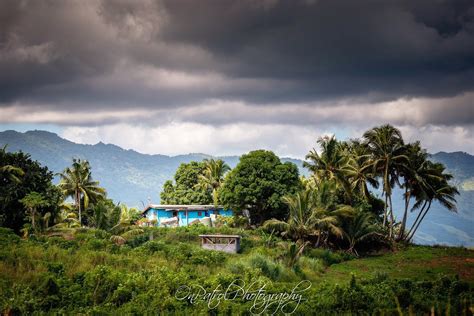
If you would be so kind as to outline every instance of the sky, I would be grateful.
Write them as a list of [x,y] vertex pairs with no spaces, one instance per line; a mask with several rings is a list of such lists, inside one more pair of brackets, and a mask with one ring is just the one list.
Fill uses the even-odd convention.
[[108,1],[2,0],[0,4],[0,130],[48,130],[75,142],[92,144],[102,141],[144,153],[173,155],[196,152],[218,155],[241,154],[250,150],[264,148],[283,156],[303,158],[320,136],[334,134],[341,139],[359,137],[366,129],[389,122],[399,128],[407,141],[420,140],[429,151],[463,151],[474,154],[474,1],[410,0],[385,1],[295,0],[241,0],[118,0]]

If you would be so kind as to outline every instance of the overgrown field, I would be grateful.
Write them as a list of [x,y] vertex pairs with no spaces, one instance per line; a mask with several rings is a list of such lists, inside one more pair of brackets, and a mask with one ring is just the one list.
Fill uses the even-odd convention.
[[198,235],[204,233],[216,233],[216,229],[195,226],[172,229],[150,228],[121,247],[111,242],[109,234],[101,230],[81,229],[64,236],[34,237],[24,241],[9,230],[0,227],[0,311],[28,313],[147,314],[165,313],[208,314],[210,305],[218,314],[245,314],[258,313],[264,305],[261,300],[240,296],[233,299],[189,300],[179,299],[187,288],[206,290],[210,293],[215,289],[226,289],[234,283],[251,292],[263,287],[267,293],[289,293],[301,281],[300,287],[312,286],[301,294],[302,301],[298,305],[293,299],[287,306],[269,305],[266,312],[296,310],[295,314],[331,314],[344,312],[363,313],[429,313],[432,309],[439,314],[472,314],[474,277],[474,251],[460,248],[425,247],[416,246],[362,258],[354,258],[348,254],[308,248],[295,264],[289,264],[294,258],[289,247],[282,247],[282,241],[254,230],[243,230],[220,228],[217,232],[243,235],[241,254],[230,254],[201,250]]

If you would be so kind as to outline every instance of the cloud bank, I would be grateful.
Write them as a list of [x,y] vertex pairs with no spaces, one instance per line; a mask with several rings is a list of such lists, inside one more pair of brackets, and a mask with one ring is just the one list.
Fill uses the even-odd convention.
[[63,135],[72,140],[90,143],[100,140],[151,153],[177,153],[201,151],[218,154],[227,154],[265,147],[286,155],[303,156],[321,133],[330,132],[342,137],[350,137],[377,124],[392,123],[401,128],[409,139],[421,139],[430,150],[462,150],[474,153],[474,27],[474,3],[470,1],[277,1],[193,1],[189,0],[99,1],[7,1],[0,3],[0,123],[56,124],[63,127]]

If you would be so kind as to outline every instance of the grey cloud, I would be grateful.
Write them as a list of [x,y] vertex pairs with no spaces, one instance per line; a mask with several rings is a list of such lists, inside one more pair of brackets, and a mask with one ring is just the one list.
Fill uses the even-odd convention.
[[[63,111],[80,105],[83,110],[127,108],[131,107],[155,109],[186,108],[205,103],[212,99],[244,102],[252,107],[296,103],[313,104],[352,100],[356,103],[375,103],[402,98],[429,97],[434,98],[451,97],[474,90],[474,3],[470,1],[301,1],[193,1],[189,0],[135,1],[115,1],[2,1],[0,11],[0,104],[36,104]],[[474,121],[470,99],[463,107],[465,115],[452,114],[444,115],[450,103],[425,111],[432,122],[469,124]],[[302,116],[291,112],[287,118],[269,117],[271,121],[286,120],[292,123],[306,121]],[[171,85],[165,74],[160,78],[161,69],[177,75]]]

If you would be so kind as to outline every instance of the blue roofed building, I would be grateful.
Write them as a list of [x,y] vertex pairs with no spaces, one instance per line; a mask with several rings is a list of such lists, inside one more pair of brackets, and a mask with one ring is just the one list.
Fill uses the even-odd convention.
[[218,216],[232,216],[233,214],[232,210],[227,210],[220,206],[216,208],[212,205],[154,205],[152,204],[145,208],[142,214],[147,220],[145,225],[154,226],[186,226],[195,223],[200,222],[206,225],[211,226]]

